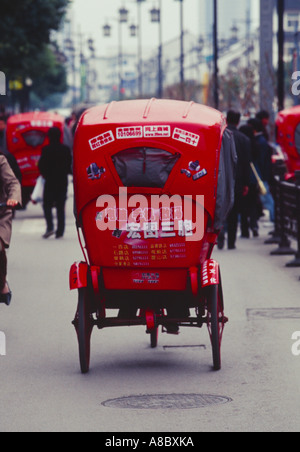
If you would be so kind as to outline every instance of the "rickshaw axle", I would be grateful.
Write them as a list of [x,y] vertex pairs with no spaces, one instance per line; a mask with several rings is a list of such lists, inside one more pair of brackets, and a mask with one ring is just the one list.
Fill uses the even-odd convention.
[[[185,327],[196,327],[201,328],[205,324],[209,323],[208,317],[200,318],[194,317],[184,318],[170,318],[166,317],[162,318],[156,318],[155,326],[154,324],[152,328],[149,328],[147,325],[146,318],[125,319],[121,319],[116,317],[110,317],[112,318],[93,319],[93,324],[99,328],[97,329],[103,329],[108,327],[129,326],[146,326],[149,331],[154,328],[161,326],[166,327],[167,325],[176,323],[178,326]],[[224,324],[228,322],[228,317],[223,316],[219,318],[219,323]]]

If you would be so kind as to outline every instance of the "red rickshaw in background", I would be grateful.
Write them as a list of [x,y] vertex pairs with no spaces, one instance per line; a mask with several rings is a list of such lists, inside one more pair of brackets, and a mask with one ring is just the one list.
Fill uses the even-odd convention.
[[296,106],[281,111],[277,114],[276,121],[276,140],[283,154],[286,169],[285,180],[294,180],[295,172],[300,170],[300,106]]
[[[220,229],[233,201],[236,153],[232,135],[227,129],[223,115],[214,109],[191,102],[151,99],[115,102],[87,110],[81,117],[75,134],[73,154],[73,172],[76,225],[84,259],[73,264],[70,270],[70,290],[78,290],[78,305],[73,323],[77,332],[81,370],[83,374],[89,371],[91,334],[94,327],[101,329],[108,327],[144,325],[150,337],[150,347],[157,347],[158,329],[170,334],[178,334],[178,327],[201,327],[207,325],[212,346],[213,369],[221,369],[221,343],[224,326],[228,319],[224,315],[223,293],[219,265],[211,256]],[[109,316],[114,309],[117,315]]]
[[6,137],[6,145],[9,152],[14,155],[20,168],[22,175],[22,188],[23,208],[28,203],[37,181],[40,174],[38,168],[38,163],[41,153],[43,147],[48,144],[48,130],[52,127],[58,127],[62,133],[62,140],[66,144],[70,146],[70,136],[66,130],[64,118],[58,114],[45,112],[31,112],[27,113],[22,113],[9,117],[7,122]]

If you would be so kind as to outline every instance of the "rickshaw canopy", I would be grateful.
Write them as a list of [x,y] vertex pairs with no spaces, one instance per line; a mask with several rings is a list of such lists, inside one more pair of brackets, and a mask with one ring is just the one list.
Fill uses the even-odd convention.
[[[221,217],[225,215],[232,204],[234,180],[233,168],[235,163],[235,151],[231,134],[224,134],[226,123],[223,115],[214,109],[192,102],[150,99],[114,102],[89,109],[82,115],[76,130],[74,146],[74,184],[77,214],[79,215],[85,206],[102,194],[118,195],[120,187],[127,187],[128,193],[137,193],[179,195],[204,195],[205,206],[211,218],[215,217],[217,194],[220,198],[217,204],[222,211]],[[218,180],[220,189],[218,195]]]

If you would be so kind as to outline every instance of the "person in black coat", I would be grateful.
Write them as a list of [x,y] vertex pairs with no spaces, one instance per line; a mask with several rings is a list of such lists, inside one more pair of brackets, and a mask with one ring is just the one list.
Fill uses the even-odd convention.
[[52,209],[55,205],[57,213],[57,223],[56,238],[60,238],[64,235],[65,225],[65,204],[67,196],[68,178],[68,174],[71,174],[72,161],[70,148],[60,142],[61,132],[59,128],[53,127],[48,131],[49,145],[44,147],[38,165],[41,174],[45,180],[43,204],[44,213],[47,225],[46,233],[42,237],[47,238],[55,233],[53,220]]
[[[260,199],[259,192],[256,179],[254,174],[252,170],[251,171],[249,190],[248,194],[246,198],[246,210],[241,213],[241,219],[242,237],[250,238],[250,230],[252,231],[253,237],[258,237],[259,233],[258,232],[259,227],[258,224],[258,220],[261,215],[262,209],[262,204]],[[251,145],[251,162],[253,163],[256,161],[259,150],[255,138],[254,130],[250,123],[247,123],[239,128],[239,131],[246,135],[250,139]]]
[[239,132],[237,128],[240,121],[240,113],[232,110],[229,110],[227,114],[227,127],[233,134],[238,159],[237,163],[235,189],[235,198],[234,205],[227,218],[228,249],[234,249],[236,240],[239,214],[246,208],[246,196],[248,193],[250,182],[251,143],[248,137],[243,134],[244,133]]
[[262,204],[264,209],[268,210],[270,215],[270,221],[274,223],[275,217],[275,206],[273,197],[270,188],[273,182],[272,161],[272,149],[269,145],[266,139],[264,125],[259,119],[255,118],[248,120],[248,122],[253,128],[255,137],[255,141],[257,148],[257,153],[256,157],[253,162],[259,175],[262,180],[267,191],[266,195],[262,195],[260,196]]

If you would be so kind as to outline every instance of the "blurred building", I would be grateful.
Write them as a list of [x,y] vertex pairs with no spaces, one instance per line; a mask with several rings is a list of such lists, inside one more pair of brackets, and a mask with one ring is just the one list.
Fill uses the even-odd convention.
[[[84,101],[90,103],[100,103],[120,98],[119,93],[121,87],[123,97],[130,98],[138,96],[139,92],[139,80],[137,54],[133,51],[126,50],[122,56],[122,80],[120,84],[120,72],[119,57],[115,48],[108,52],[108,56],[98,56],[97,48],[91,52],[90,48],[83,42],[81,36],[76,36],[68,23],[65,30],[64,42],[72,37],[73,46],[65,46],[64,51],[68,58],[69,80],[70,91],[65,98],[66,105]],[[258,13],[256,24],[253,19],[261,0],[218,0],[219,69],[221,74],[226,74],[229,69],[238,71],[240,67],[246,67],[259,62],[259,30],[254,26],[258,24]],[[207,87],[213,71],[212,31],[213,15],[213,0],[199,0],[198,20],[199,24],[199,35],[193,34],[185,29],[184,36],[184,70],[185,80],[189,87],[188,97],[204,103],[207,101]],[[165,96],[176,96],[176,89],[180,80],[180,40],[178,32],[178,38],[163,43],[162,50],[162,77]],[[285,37],[285,61],[291,61],[295,58],[295,49],[299,47],[300,17],[300,0],[285,0],[285,15],[284,19]],[[159,61],[159,47],[149,52],[143,49],[142,70],[141,74],[143,91],[143,96],[154,96],[158,95]],[[276,10],[277,0],[270,0],[273,5],[272,29],[270,33],[273,38],[272,50],[270,54],[275,70],[277,65],[277,47]],[[266,39],[265,29],[262,25],[261,42]]]
[[[260,0],[218,0],[218,32],[221,39],[228,39],[230,36],[232,25],[238,25],[240,29],[244,29],[244,34],[247,34],[247,24],[252,18],[254,11],[254,5]],[[203,30],[202,34],[205,36],[205,39],[212,39],[213,17],[213,0],[199,0],[199,29]]]
[[299,52],[300,28],[300,0],[285,0],[285,14],[284,21],[285,41],[286,45],[285,46],[285,58],[295,58],[295,51],[298,47],[298,54]]
[[[84,101],[88,103],[93,102],[97,103],[119,98],[119,87],[126,98],[136,97],[139,93],[139,81],[137,54],[127,50],[122,57],[122,83],[120,83],[120,74],[119,57],[115,48],[105,56],[98,56],[97,48],[91,52],[89,46],[83,41],[83,37],[76,33],[72,17],[69,17],[61,34],[61,39],[63,50],[67,57],[69,91],[64,100],[65,104],[72,105]],[[191,95],[198,90],[195,100],[206,101],[199,94],[201,87],[207,85],[212,71],[213,52],[212,45],[213,0],[199,0],[199,8],[195,13],[199,15],[199,34],[195,35],[186,29],[184,33],[184,66],[185,78],[191,89]],[[249,46],[249,36],[251,11],[245,5],[252,5],[253,0],[219,0],[219,30],[220,66],[221,70],[225,70],[232,60],[237,61],[238,53],[243,58]],[[180,76],[180,40],[178,32],[178,38],[163,43],[162,54],[162,77],[164,89],[169,88],[168,95],[175,95]],[[143,96],[158,95],[159,59],[158,48],[149,52],[143,49],[142,73]]]

